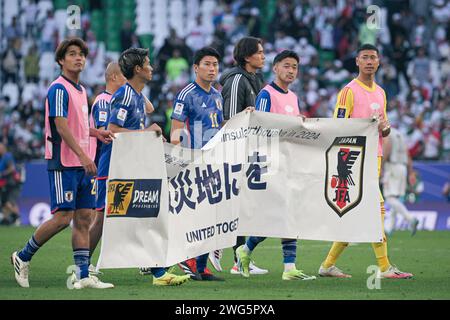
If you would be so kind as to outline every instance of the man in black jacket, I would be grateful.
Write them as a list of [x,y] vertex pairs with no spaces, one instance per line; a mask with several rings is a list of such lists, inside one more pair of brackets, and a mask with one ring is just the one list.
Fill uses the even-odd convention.
[[223,109],[224,115],[224,119],[228,120],[236,114],[244,110],[248,107],[255,107],[256,98],[263,85],[263,79],[261,74],[256,72],[264,66],[265,57],[261,40],[253,37],[243,37],[236,45],[234,49],[233,55],[237,65],[223,73],[220,79],[220,83],[223,87],[222,92],[224,103]]
[[[238,41],[234,49],[233,54],[236,66],[224,72],[219,81],[223,88],[221,93],[223,98],[223,112],[224,120],[228,120],[238,113],[250,107],[255,108],[256,97],[263,86],[263,76],[256,72],[263,68],[265,59],[262,43],[260,39],[252,37],[244,37]],[[264,274],[268,272],[267,270],[258,268],[252,263],[250,263],[250,274]],[[236,248],[245,243],[245,237],[241,236],[237,238],[237,242],[233,249],[235,253]],[[237,265],[236,255],[234,252],[234,260],[235,264],[231,270],[231,274],[240,274]],[[210,258],[215,257],[210,254]]]

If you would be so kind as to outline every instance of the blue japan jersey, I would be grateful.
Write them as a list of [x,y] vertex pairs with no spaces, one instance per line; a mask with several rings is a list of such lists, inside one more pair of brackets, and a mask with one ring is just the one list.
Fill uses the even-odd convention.
[[[96,102],[92,107],[91,111],[94,122],[94,127],[97,129],[102,127],[106,129],[109,115],[110,106],[108,101],[100,98]],[[101,151],[103,144],[100,140],[97,140],[97,147],[96,152],[95,163],[98,167],[99,160],[101,153]],[[111,94],[104,90],[102,94],[103,96],[107,95],[111,96]]]
[[[145,103],[143,95],[138,93],[127,83],[115,92],[110,101],[110,112],[108,121],[104,124],[107,126],[111,123],[129,130],[137,130],[144,129],[145,121]],[[112,143],[102,146],[102,149],[99,163],[98,174],[98,178],[104,178],[108,176],[110,159],[112,148]]]
[[182,141],[182,146],[197,149],[202,148],[220,129],[221,124],[223,121],[223,100],[221,95],[213,86],[208,93],[195,82],[188,85],[182,90],[178,94],[174,103],[173,112],[170,118],[186,123],[190,138],[190,145],[186,141]]

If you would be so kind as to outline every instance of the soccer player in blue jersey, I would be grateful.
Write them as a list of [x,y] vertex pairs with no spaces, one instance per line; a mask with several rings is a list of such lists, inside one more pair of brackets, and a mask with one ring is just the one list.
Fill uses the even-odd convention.
[[99,289],[112,288],[112,284],[104,283],[89,275],[89,225],[93,208],[95,204],[95,198],[92,192],[92,176],[96,174],[97,168],[94,162],[94,149],[89,136],[94,137],[105,143],[110,142],[112,137],[111,132],[98,130],[89,126],[87,97],[85,89],[79,82],[80,75],[84,68],[88,49],[84,41],[78,38],[65,39],[60,43],[55,53],[55,60],[61,68],[61,74],[50,86],[46,99],[46,121],[45,129],[46,155],[50,184],[50,195],[53,218],[41,224],[22,250],[14,252],[11,257],[17,283],[22,287],[29,287],[28,275],[30,262],[35,253],[49,240],[55,235],[68,226],[73,217],[72,243],[74,260],[77,270],[77,280],[74,285],[75,289],[90,288],[95,288]]
[[[110,113],[108,121],[108,129],[114,133],[136,131],[156,131],[161,133],[161,128],[155,124],[145,129],[145,119],[146,101],[142,93],[145,84],[151,80],[152,76],[152,69],[148,55],[148,49],[136,48],[129,48],[120,55],[119,62],[120,69],[127,80],[127,83],[118,89],[112,97],[110,104]],[[150,268],[153,275],[153,284],[159,286],[170,286],[179,285],[187,281],[190,277],[186,275],[180,276],[166,272],[165,268]],[[103,145],[99,163],[98,177],[99,181],[106,181],[108,176],[112,147],[111,143],[110,145]],[[97,198],[97,208],[104,207],[105,196]],[[100,186],[100,182],[98,188],[105,188],[102,192],[106,192],[106,184]]]
[[[125,84],[127,79],[124,77],[117,62],[110,62],[107,67],[105,73],[106,88],[102,93],[97,96],[91,110],[91,115],[95,128],[100,129],[105,129],[107,126],[110,110],[110,101],[113,95],[119,88]],[[91,257],[101,237],[104,216],[103,214],[104,207],[102,208],[96,208],[95,212],[97,213],[94,217],[89,229],[90,247],[90,255]],[[97,142],[97,150],[95,160],[96,165],[98,166],[101,150],[103,144],[101,142]],[[105,180],[101,180],[102,187],[100,194],[97,185],[96,200],[99,197],[105,197],[105,192],[104,188]],[[91,266],[89,270],[91,274],[98,274]]]
[[[223,102],[221,94],[216,89],[212,87],[212,83],[216,80],[218,74],[220,55],[213,47],[206,47],[197,51],[194,56],[194,69],[196,76],[195,81],[189,84],[177,94],[175,101],[172,115],[171,140],[173,144],[181,144],[185,147],[196,149],[200,149],[218,132],[223,121],[223,113],[222,108]],[[208,256],[207,253],[196,258],[180,263],[181,268],[195,280],[216,281],[223,281],[223,279],[214,275],[206,268]],[[186,125],[188,128],[188,135],[182,138],[181,134]]]

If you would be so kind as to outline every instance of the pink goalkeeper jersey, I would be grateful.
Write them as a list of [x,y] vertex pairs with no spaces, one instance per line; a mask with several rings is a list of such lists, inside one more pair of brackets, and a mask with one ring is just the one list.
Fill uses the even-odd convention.
[[[342,89],[338,96],[338,100],[336,106],[335,116],[340,117],[344,117],[355,118],[371,118],[377,114],[383,119],[387,119],[386,110],[386,98],[384,90],[375,83],[373,85],[371,89],[358,80],[354,79]],[[378,152],[378,156],[383,156],[382,147],[382,136],[379,132]]]

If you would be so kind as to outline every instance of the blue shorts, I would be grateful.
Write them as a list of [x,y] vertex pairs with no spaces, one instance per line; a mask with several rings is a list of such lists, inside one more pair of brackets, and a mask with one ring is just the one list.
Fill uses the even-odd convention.
[[106,181],[107,181],[106,177],[102,177],[104,178],[96,179],[97,186],[96,199],[96,211],[103,213],[105,207],[106,189]]
[[50,186],[51,210],[52,214],[58,211],[73,211],[79,209],[93,209],[95,206],[95,197],[94,178],[86,175],[84,169],[77,169],[73,170],[48,170]]

